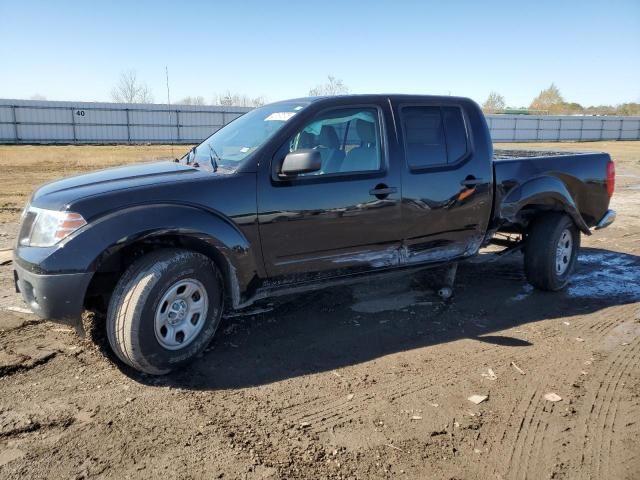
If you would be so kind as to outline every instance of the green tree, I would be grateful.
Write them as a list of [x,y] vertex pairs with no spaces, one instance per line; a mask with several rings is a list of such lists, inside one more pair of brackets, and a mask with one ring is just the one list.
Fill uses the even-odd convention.
[[584,113],[584,107],[578,103],[574,102],[565,102],[561,104],[556,108],[561,111],[559,113],[571,115],[582,114]]
[[531,110],[535,110],[553,114],[554,113],[560,113],[564,100],[557,86],[553,82],[549,87],[541,91],[538,96],[534,98],[529,108]]
[[640,116],[640,103],[629,102],[631,103],[624,103],[617,106],[616,110],[616,114],[624,116]]
[[505,97],[494,91],[491,91],[488,97],[484,103],[483,102],[482,108],[485,113],[495,113],[500,112],[504,110],[506,106]]

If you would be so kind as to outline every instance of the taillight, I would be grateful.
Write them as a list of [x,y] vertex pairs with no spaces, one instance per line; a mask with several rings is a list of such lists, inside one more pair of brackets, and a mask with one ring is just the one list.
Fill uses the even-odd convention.
[[613,195],[615,187],[615,166],[614,162],[610,160],[607,165],[607,191],[609,198]]

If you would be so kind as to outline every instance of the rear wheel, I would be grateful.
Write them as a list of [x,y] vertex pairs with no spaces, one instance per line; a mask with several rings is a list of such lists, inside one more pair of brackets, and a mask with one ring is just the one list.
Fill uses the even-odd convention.
[[556,291],[566,287],[575,266],[580,245],[580,233],[571,218],[562,213],[553,212],[543,214],[531,224],[526,240],[524,260],[526,277],[530,284],[539,289],[547,291]]
[[143,372],[158,375],[167,373],[189,362],[205,348],[213,337],[220,322],[223,304],[223,283],[216,267],[210,259],[199,253],[176,249],[167,249],[149,253],[129,267],[118,283],[110,301],[107,318],[107,332],[110,345],[117,357],[127,364]]

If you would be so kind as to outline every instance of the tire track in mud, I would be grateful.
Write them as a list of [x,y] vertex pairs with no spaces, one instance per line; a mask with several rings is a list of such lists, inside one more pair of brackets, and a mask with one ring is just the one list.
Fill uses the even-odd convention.
[[[366,389],[360,389],[350,401],[344,396],[336,400],[332,400],[332,395],[318,397],[313,400],[285,408],[288,417],[295,423],[307,422],[312,424],[311,429],[317,433],[328,430],[354,418],[367,409],[371,401],[386,400],[392,402],[410,395],[436,388],[441,380],[458,376],[468,372],[468,365],[483,365],[483,359],[491,358],[493,363],[507,365],[513,360],[517,362],[520,355],[508,348],[500,347],[488,347],[469,354],[465,365],[460,365],[455,362],[445,362],[440,357],[439,361],[448,364],[434,376],[417,374],[405,379],[382,382]],[[629,310],[635,311],[632,304],[622,312],[616,311],[613,320],[609,311],[591,314],[575,324],[579,331],[583,328],[601,328],[600,336],[604,336],[618,324],[629,318]],[[557,325],[548,325],[535,332],[538,341],[552,338],[558,335]],[[549,429],[547,424],[544,429]]]
[[[538,393],[539,389],[532,388],[515,403],[501,429],[485,437],[499,439],[498,443],[489,445],[487,451],[490,461],[486,462],[482,470],[484,474],[498,474],[510,478],[535,478],[543,473],[539,471],[528,471],[535,465],[546,465],[557,449],[556,444],[563,442],[564,436],[562,432],[551,430],[548,418],[543,417],[545,413],[552,413],[554,407],[543,400],[542,395]],[[587,315],[574,323],[578,330],[589,330],[599,338],[604,338],[617,326],[629,321],[638,310],[633,304],[614,311],[604,311],[594,315]],[[638,366],[639,352],[627,359],[618,359],[619,375],[610,375],[612,366],[605,372],[603,381],[614,383],[616,396],[625,376]],[[618,401],[608,402],[609,407],[606,411],[606,423],[610,431],[603,449],[603,455],[609,462],[614,440],[613,430],[617,420]],[[511,445],[507,454],[501,457],[507,460],[501,461],[499,456],[501,452],[499,447],[507,443]],[[546,329],[537,333],[538,338],[543,339],[555,335],[547,335]],[[595,409],[602,394],[596,394],[591,409]]]
[[541,391],[538,397],[537,421],[534,435],[528,445],[524,450],[524,468],[521,470],[523,479],[534,478],[542,478],[549,474],[543,470],[550,467],[551,469],[553,464],[550,460],[558,450],[555,445],[561,441],[551,428],[555,421],[554,410],[563,406],[545,400]]
[[599,384],[597,390],[586,405],[588,412],[582,424],[582,430],[584,434],[583,451],[581,458],[581,466],[587,467],[591,478],[606,478],[610,465],[616,422],[624,381],[640,364],[640,338],[636,338],[632,344],[616,352],[598,377]]
[[[607,336],[611,330],[618,325],[626,322],[631,318],[637,318],[640,314],[640,309],[637,304],[630,304],[618,306],[610,306],[594,314],[587,314],[578,318],[572,324],[578,329],[576,330],[590,334],[595,334],[597,339]],[[615,311],[611,310],[615,307]]]
[[[489,477],[490,478],[496,477],[501,478],[506,477],[511,478],[510,469],[517,451],[519,457],[521,432],[526,428],[529,415],[537,394],[537,388],[529,388],[524,395],[514,402],[512,407],[504,422],[499,424],[501,428],[496,431],[489,431],[484,436],[489,439],[499,439],[499,441],[494,441],[486,447],[487,459],[482,465],[479,478]],[[508,451],[503,453],[499,448],[507,444],[511,446]]]
[[633,315],[637,311],[632,304],[630,305],[625,307],[619,308],[614,312],[606,311],[602,316],[604,317],[602,321],[598,321],[587,326],[590,330],[600,336],[606,336],[610,330],[619,324],[625,322],[630,311]]
[[522,415],[521,421],[517,430],[511,442],[512,447],[509,456],[506,473],[512,478],[525,478],[532,457],[531,452],[536,443],[541,425],[546,425],[546,421],[543,417],[544,413],[544,408],[539,391],[536,389],[529,398],[529,401]]
[[538,391],[534,388],[533,390],[529,390],[516,407],[512,411],[512,415],[509,419],[505,428],[502,437],[504,441],[510,429],[507,427],[512,425],[511,420],[514,416],[516,414],[515,418],[516,422],[519,418],[518,427],[513,436],[508,443],[511,445],[506,466],[508,471],[514,460],[514,457],[519,446],[519,439],[524,428],[526,432],[527,419],[532,408],[535,403],[535,399]]
[[[558,449],[557,445],[562,443],[562,438],[553,430],[552,417],[555,405],[548,402],[543,398],[543,389],[533,387],[515,405],[508,416],[508,420],[502,424],[501,432],[496,435],[489,433],[485,437],[490,438],[500,438],[499,442],[495,442],[487,451],[489,459],[481,470],[483,476],[516,479],[543,478],[546,473],[542,469],[552,467],[551,459],[555,456]],[[507,450],[503,452],[498,448],[508,444]]]
[[495,364],[503,364],[506,369],[510,361],[519,358],[510,349],[502,347],[490,347],[473,353],[467,357],[468,363],[464,365],[457,365],[452,361],[444,368],[438,371],[437,376],[432,377],[422,372],[414,375],[407,379],[385,381],[364,389],[359,389],[350,401],[346,395],[337,400],[330,401],[331,395],[319,397],[311,401],[286,408],[288,418],[295,423],[307,422],[311,424],[310,429],[318,433],[329,430],[356,417],[361,413],[367,410],[371,402],[380,401],[394,402],[407,396],[440,388],[441,381],[459,376],[468,372],[470,365],[476,366],[482,364],[481,360],[489,355]]
[[601,458],[604,458],[603,466],[604,474],[608,474],[611,460],[611,455],[613,451],[614,435],[616,425],[618,417],[617,416],[622,398],[621,397],[623,387],[626,382],[622,381],[630,377],[630,373],[637,367],[640,359],[640,342],[636,342],[635,349],[628,349],[636,351],[627,354],[626,359],[627,360],[625,367],[619,371],[618,376],[615,382],[614,390],[615,398],[612,393],[612,401],[605,412],[604,423],[607,427],[607,419],[609,418],[609,424],[606,429],[608,440],[603,436],[602,439],[601,449],[602,453]]

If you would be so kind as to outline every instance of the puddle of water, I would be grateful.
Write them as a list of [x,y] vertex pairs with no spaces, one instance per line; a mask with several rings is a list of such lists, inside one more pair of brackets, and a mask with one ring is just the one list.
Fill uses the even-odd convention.
[[532,285],[527,284],[525,285],[524,285],[519,293],[511,298],[512,301],[521,301],[525,299],[529,296],[530,296],[534,289]]
[[623,296],[640,300],[640,267],[634,259],[626,255],[612,252],[600,252],[602,253],[584,254],[578,257],[579,262],[587,265],[596,266],[597,270],[586,273],[574,275],[568,289],[568,295],[576,297],[596,297]]
[[[589,266],[591,271],[584,273],[574,274],[566,291],[569,296],[583,298],[628,297],[635,300],[640,300],[640,265],[630,256],[613,252],[600,252],[596,253],[588,253],[579,255],[578,260],[579,264]],[[523,301],[532,294],[534,290],[530,285],[524,285],[519,293],[510,299],[514,301]]]

